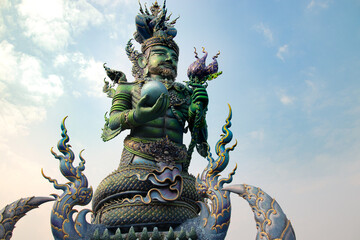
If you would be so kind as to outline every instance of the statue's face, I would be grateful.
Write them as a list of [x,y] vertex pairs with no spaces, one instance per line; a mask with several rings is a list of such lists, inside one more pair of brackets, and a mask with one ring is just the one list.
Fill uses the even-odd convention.
[[153,46],[149,51],[148,61],[147,63],[148,73],[150,76],[154,75],[158,75],[164,78],[173,79],[175,79],[177,75],[177,70],[178,56],[175,51],[167,47],[163,46]]

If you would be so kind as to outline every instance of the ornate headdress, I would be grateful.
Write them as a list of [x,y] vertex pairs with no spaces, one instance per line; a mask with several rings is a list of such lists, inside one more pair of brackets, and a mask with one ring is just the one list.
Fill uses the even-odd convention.
[[167,11],[166,6],[166,0],[164,2],[162,10],[156,1],[150,8],[150,13],[145,4],[145,12],[139,1],[140,9],[140,14],[137,15],[135,20],[136,24],[136,31],[134,34],[134,38],[137,42],[141,44],[141,49],[142,53],[137,52],[132,45],[132,39],[130,39],[126,47],[126,51],[129,58],[133,64],[132,74],[136,78],[142,77],[143,71],[138,64],[138,60],[149,47],[160,45],[168,47],[174,50],[179,55],[179,48],[173,39],[176,36],[177,32],[174,26],[178,18],[170,22],[171,13],[169,16],[166,16]]

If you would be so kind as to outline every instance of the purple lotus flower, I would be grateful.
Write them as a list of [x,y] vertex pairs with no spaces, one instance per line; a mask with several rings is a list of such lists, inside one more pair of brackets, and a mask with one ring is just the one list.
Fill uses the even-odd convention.
[[199,58],[195,47],[195,57],[197,60],[190,65],[187,71],[187,74],[191,82],[192,81],[196,81],[196,79],[200,81],[205,80],[203,79],[207,77],[210,75],[214,74],[218,72],[218,63],[216,59],[219,56],[220,52],[219,52],[212,58],[213,62],[206,66],[206,59],[208,55],[204,48],[202,48],[202,52],[206,54],[201,58]]

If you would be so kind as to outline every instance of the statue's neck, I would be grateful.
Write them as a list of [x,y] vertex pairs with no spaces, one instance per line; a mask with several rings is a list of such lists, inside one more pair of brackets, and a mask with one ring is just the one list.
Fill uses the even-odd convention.
[[152,80],[156,80],[162,82],[165,80],[163,76],[154,74],[152,74],[148,77],[152,79]]

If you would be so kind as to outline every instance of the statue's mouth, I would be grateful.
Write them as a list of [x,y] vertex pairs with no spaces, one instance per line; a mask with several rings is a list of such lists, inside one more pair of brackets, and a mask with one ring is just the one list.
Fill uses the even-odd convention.
[[171,69],[172,70],[176,70],[176,67],[174,65],[167,63],[161,63],[163,64],[159,65],[159,67]]

